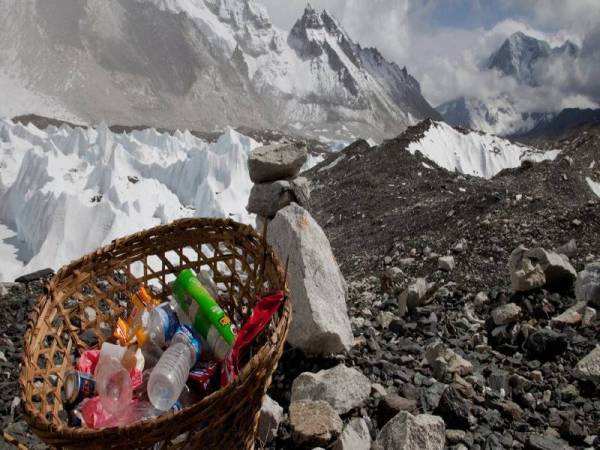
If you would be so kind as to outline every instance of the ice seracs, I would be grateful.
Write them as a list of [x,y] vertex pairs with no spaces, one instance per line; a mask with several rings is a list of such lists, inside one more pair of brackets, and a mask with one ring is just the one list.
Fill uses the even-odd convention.
[[248,155],[259,143],[229,128],[215,143],[209,143],[187,132],[161,133],[153,129],[120,134],[113,133],[106,125],[90,128],[50,127],[43,131],[30,124],[26,126],[7,120],[0,120],[0,257],[3,261],[0,280],[11,280],[21,273],[47,267],[56,268],[120,236],[183,217],[196,216],[230,217],[248,223],[254,219],[245,209],[251,186],[247,165]]

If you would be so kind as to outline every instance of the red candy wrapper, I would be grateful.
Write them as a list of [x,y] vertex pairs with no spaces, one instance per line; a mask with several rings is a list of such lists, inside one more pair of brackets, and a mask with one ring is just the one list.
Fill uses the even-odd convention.
[[210,384],[218,368],[218,363],[212,361],[204,363],[201,363],[194,367],[190,372],[188,380],[205,392],[209,390]]
[[223,362],[221,372],[221,387],[225,387],[237,378],[238,370],[238,361],[240,353],[263,331],[281,304],[285,296],[283,290],[276,293],[263,297],[256,304],[250,316],[237,333],[237,337],[231,350],[227,357]]

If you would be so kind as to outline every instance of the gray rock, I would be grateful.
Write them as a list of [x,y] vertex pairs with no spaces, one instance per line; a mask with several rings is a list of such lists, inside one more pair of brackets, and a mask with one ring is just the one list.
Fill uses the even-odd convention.
[[378,422],[380,427],[394,417],[401,411],[416,412],[417,410],[417,401],[413,399],[408,399],[400,396],[394,393],[389,393],[379,402],[378,409]]
[[509,261],[509,270],[511,281],[511,286],[514,291],[526,291],[542,287],[546,282],[545,274],[540,264],[532,262],[526,255],[528,250],[522,244],[511,253]]
[[400,267],[404,268],[409,267],[413,265],[415,261],[415,258],[409,257],[407,258],[403,258],[399,260],[399,263]]
[[305,177],[300,176],[295,178],[291,182],[291,187],[293,191],[296,198],[296,203],[300,204],[301,206],[309,204],[311,191],[311,186],[309,180]]
[[327,402],[323,401],[319,401],[301,400],[303,401],[291,402],[289,410],[289,418],[292,434],[292,439],[296,445],[326,445],[333,439],[341,434],[343,423],[339,416]]
[[391,267],[386,268],[386,275],[388,275],[392,280],[393,281],[398,281],[401,276],[403,275],[403,271],[398,267],[393,266]]
[[362,406],[369,397],[371,390],[371,383],[369,379],[356,369],[347,367],[342,364],[340,364],[332,369],[322,370],[316,373],[305,372],[299,375],[294,381],[292,385],[291,401],[307,400],[322,400],[328,402],[338,414],[344,414],[353,409]]
[[446,361],[447,365],[446,369],[448,373],[456,373],[462,376],[472,373],[473,369],[473,365],[461,356],[450,349],[441,341],[436,341],[427,346],[425,353],[425,357],[429,365],[433,366],[437,364],[436,361],[438,358],[442,358]]
[[0,284],[0,297],[8,295],[11,290],[19,289],[19,288],[23,286],[21,283],[3,282],[1,283]]
[[567,442],[557,437],[546,434],[546,435],[531,434],[528,438],[526,448],[529,450],[572,450],[572,446],[569,446]]
[[465,443],[466,441],[466,432],[462,430],[456,430],[448,429],[450,430],[446,430],[446,440],[448,444],[453,445],[451,444],[456,444]]
[[457,253],[462,253],[466,250],[467,244],[467,240],[463,238],[464,239],[460,239],[455,245],[452,250]]
[[367,423],[363,418],[353,418],[344,428],[342,433],[334,444],[331,450],[371,450],[371,437]]
[[521,311],[520,307],[514,303],[508,303],[500,306],[491,311],[491,316],[493,320],[495,325],[503,325],[515,322],[519,319]]
[[567,256],[571,258],[577,255],[577,245],[575,239],[571,239],[570,241],[561,246],[557,248],[556,249],[556,253],[562,254]]
[[353,337],[346,306],[347,286],[333,254],[328,240],[323,231],[309,213],[301,207],[294,203],[280,210],[268,227],[267,240],[283,264],[289,256],[288,282],[292,298],[293,317],[288,338],[290,344],[308,354],[326,355],[348,351],[352,347]]
[[275,401],[268,396],[265,396],[261,409],[260,414],[258,437],[262,443],[269,443],[277,434],[280,422],[283,420],[284,414],[283,408]]
[[551,319],[551,324],[555,326],[574,325],[582,321],[583,315],[585,311],[586,307],[586,302],[577,302],[576,304],[569,308],[559,315]]
[[578,377],[589,380],[597,384],[600,384],[600,346],[598,346],[577,363],[575,372]]
[[388,394],[384,386],[379,383],[373,383],[371,386],[371,394],[376,397],[384,397]]
[[300,171],[307,159],[307,150],[305,145],[301,143],[290,143],[286,144],[274,144],[261,147],[253,150],[250,154],[248,160],[248,167],[251,180],[255,183],[260,183],[277,180],[291,178],[297,175]]
[[50,268],[45,268],[47,269],[43,269],[27,274],[23,275],[13,280],[18,283],[28,283],[45,279],[49,278],[54,275],[54,270]]
[[577,300],[584,301],[593,306],[600,307],[600,262],[594,262],[586,265],[583,271],[579,272],[575,285],[575,293]]
[[543,249],[538,247],[527,251],[525,256],[534,262],[539,263],[545,275],[546,281],[546,285],[561,289],[567,289],[572,286],[577,277],[577,273],[566,257],[557,253]]
[[478,306],[485,304],[489,302],[489,298],[488,296],[485,292],[481,291],[482,292],[478,292],[475,297],[474,300],[475,305],[480,305]]
[[248,212],[257,214],[268,218],[272,218],[281,209],[293,202],[295,202],[302,206],[307,206],[310,198],[310,187],[307,179],[302,176],[292,180],[278,180],[278,181],[254,184],[250,193],[247,208]]
[[589,307],[585,307],[583,311],[582,320],[582,325],[585,326],[590,326],[596,318],[597,317],[597,313],[596,309]]
[[397,317],[394,314],[388,311],[381,311],[377,317],[377,319],[379,323],[384,330],[388,328],[389,324]]
[[438,258],[438,265],[439,269],[446,271],[451,271],[454,269],[455,265],[454,257],[452,256],[443,256]]
[[427,293],[427,282],[425,278],[418,278],[413,282],[403,291],[398,300],[400,316],[404,316],[406,312],[414,310],[418,306],[420,306]]
[[425,414],[415,416],[405,411],[403,411],[393,418],[381,429],[373,446],[373,450],[443,450],[445,442],[445,424],[441,417]]

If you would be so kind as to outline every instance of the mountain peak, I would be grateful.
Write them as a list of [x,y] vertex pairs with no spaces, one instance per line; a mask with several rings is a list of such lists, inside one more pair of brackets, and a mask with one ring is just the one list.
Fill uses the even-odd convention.
[[323,23],[318,13],[312,6],[309,2],[307,5],[302,16],[296,24],[301,24],[304,29],[317,29],[323,27]]
[[508,37],[496,52],[490,56],[488,63],[488,68],[497,70],[504,75],[511,76],[521,83],[533,86],[537,86],[539,77],[537,73],[536,65],[541,61],[551,57],[560,57],[564,56],[577,57],[579,50],[578,46],[567,40],[562,46],[558,47],[552,48],[548,42],[528,35],[521,31],[517,31]]
[[551,50],[551,46],[545,41],[540,40],[519,31],[509,36],[495,53],[491,55],[488,64],[488,69],[495,69],[504,75],[512,76],[519,82],[533,86],[538,85],[535,77],[533,67],[538,60],[549,57]]
[[532,37],[528,35],[527,35],[521,31],[516,31],[518,32],[515,32],[507,38],[508,42],[513,43],[521,42],[523,41],[536,39]]

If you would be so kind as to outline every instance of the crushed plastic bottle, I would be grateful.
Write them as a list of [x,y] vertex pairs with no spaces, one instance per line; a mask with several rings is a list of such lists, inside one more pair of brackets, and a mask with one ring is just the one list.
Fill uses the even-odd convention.
[[146,327],[141,331],[137,335],[139,345],[145,360],[145,368],[148,369],[155,366],[163,353],[163,348],[172,338],[179,325],[177,314],[174,305],[166,302],[151,310]]
[[124,405],[128,405],[131,401],[133,392],[131,376],[129,372],[123,365],[121,361],[127,350],[127,348],[105,342],[102,346],[100,353],[100,357],[95,372],[94,377],[96,381],[96,390],[103,407],[111,414],[118,416],[124,409]]
[[171,339],[174,335],[179,325],[179,321],[173,304],[165,302],[152,310],[149,317],[147,326],[145,330],[148,336],[154,343],[160,347],[165,346]]
[[182,324],[177,330],[168,348],[163,354],[150,375],[148,383],[148,396],[153,406],[157,409],[163,411],[169,410],[176,402],[184,389],[191,368],[196,364],[199,359],[201,351],[201,346],[199,338],[195,336],[191,328]]

